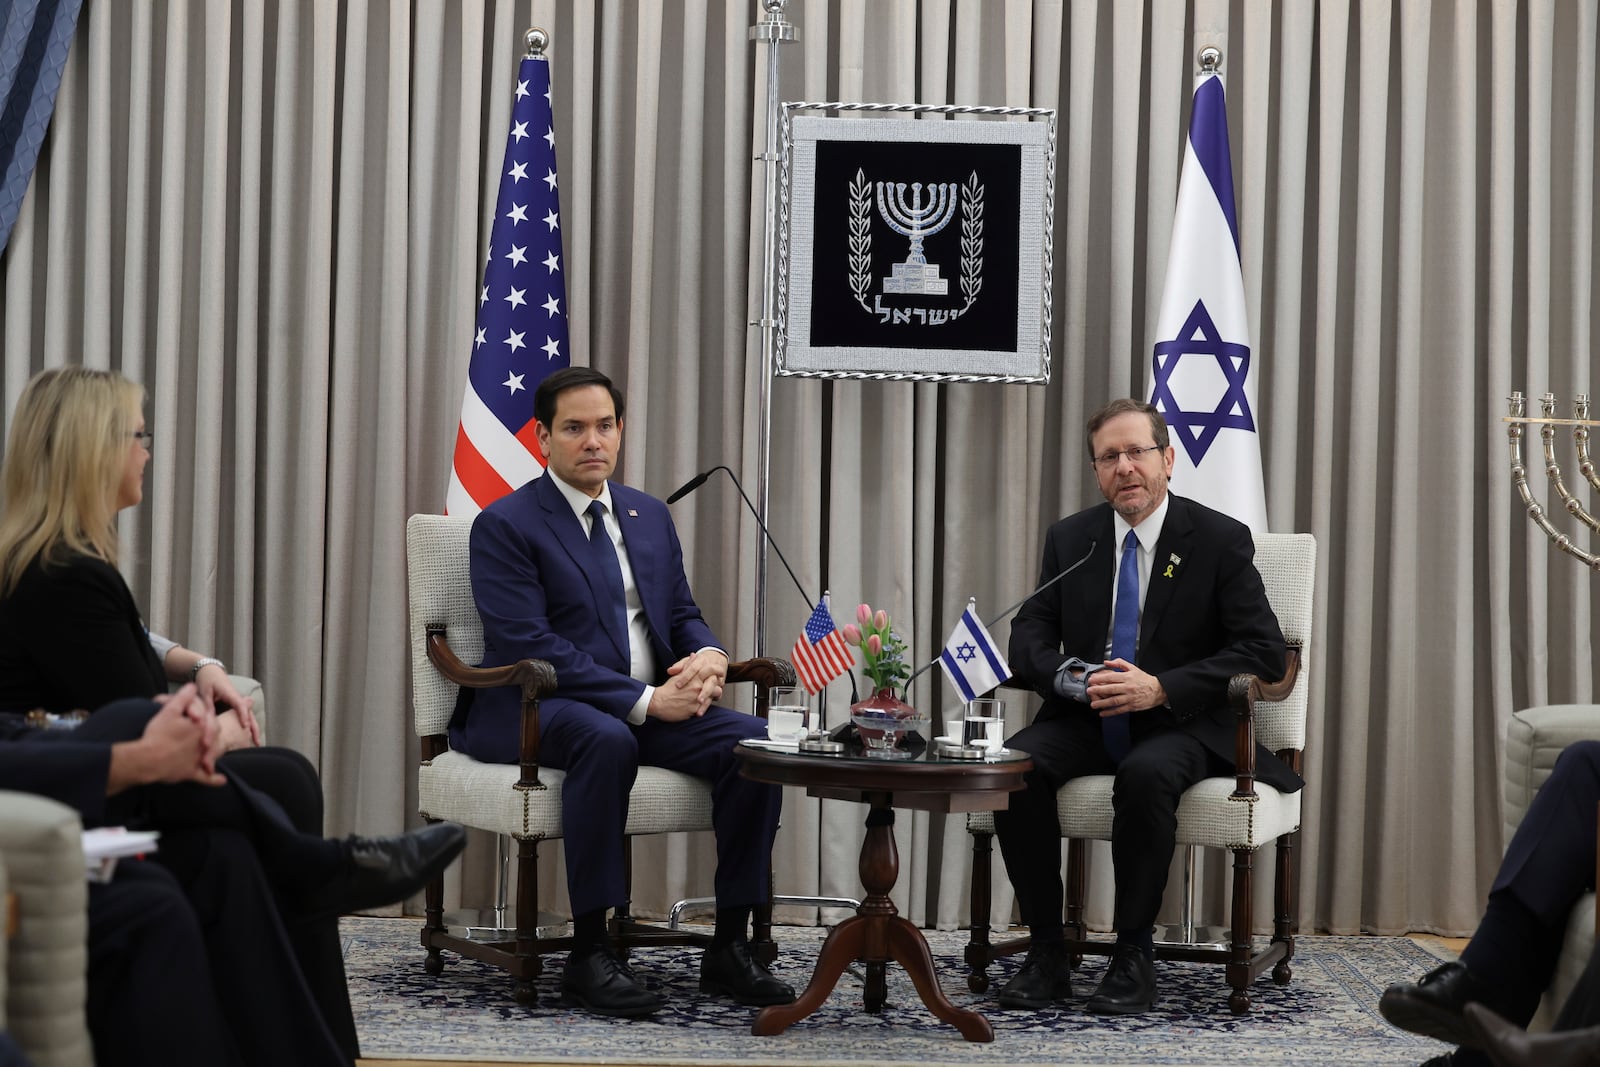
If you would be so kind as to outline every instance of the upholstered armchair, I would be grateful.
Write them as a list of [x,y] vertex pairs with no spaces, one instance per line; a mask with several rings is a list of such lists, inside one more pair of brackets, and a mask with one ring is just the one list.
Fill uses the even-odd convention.
[[[422,815],[431,821],[449,819],[516,840],[515,938],[490,943],[452,934],[443,922],[443,877],[427,886],[422,944],[427,948],[426,971],[442,973],[441,949],[479,959],[509,972],[518,1001],[534,1001],[533,981],[541,971],[541,954],[570,949],[570,937],[542,937],[538,929],[538,849],[540,842],[563,837],[560,802],[564,772],[539,766],[539,700],[555,691],[554,668],[540,660],[526,660],[499,668],[472,668],[465,663],[481,659],[484,645],[482,627],[470,588],[468,550],[471,519],[417,514],[408,521],[407,535],[414,726],[420,740],[419,801]],[[485,687],[519,685],[523,697],[520,761],[516,764],[484,764],[449,748],[447,730],[460,686]],[[661,768],[641,767],[631,793],[626,834],[635,835],[712,829],[710,788],[703,780]],[[755,713],[764,716],[770,686],[796,684],[793,667],[784,660],[763,658],[731,663],[727,682],[755,684]],[[706,935],[633,920],[622,907],[613,921],[612,934],[620,945],[705,943]],[[751,950],[766,962],[774,957],[770,902],[756,910]]]
[[[1249,1010],[1248,985],[1269,967],[1279,985],[1290,982],[1299,888],[1293,858],[1301,818],[1302,792],[1285,794],[1254,779],[1254,753],[1257,740],[1300,772],[1306,731],[1308,677],[1304,660],[1310,645],[1316,558],[1316,540],[1309,534],[1257,534],[1255,562],[1289,647],[1285,677],[1271,680],[1243,674],[1233,678],[1227,697],[1237,720],[1237,776],[1204,780],[1185,792],[1178,809],[1177,845],[1230,849],[1233,855],[1230,943],[1223,947],[1156,944],[1156,958],[1221,965],[1231,990],[1229,1006],[1236,1015]],[[1087,841],[1111,839],[1113,776],[1101,775],[1075,779],[1058,790],[1058,811],[1063,837],[1068,839],[1065,918],[1068,947],[1074,955],[1111,953],[1111,942],[1089,940],[1085,922]],[[989,986],[987,967],[996,957],[1028,948],[1028,937],[992,943],[989,928],[993,819],[989,812],[967,816],[974,851],[971,895],[971,936],[966,951],[970,989],[980,993]],[[1272,938],[1258,949],[1251,938],[1255,914],[1251,878],[1256,851],[1276,841]]]

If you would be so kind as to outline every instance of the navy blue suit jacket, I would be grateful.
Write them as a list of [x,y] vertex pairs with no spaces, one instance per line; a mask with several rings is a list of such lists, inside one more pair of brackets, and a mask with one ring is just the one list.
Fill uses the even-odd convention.
[[[1283,675],[1286,644],[1253,561],[1254,547],[1249,530],[1233,518],[1169,493],[1170,505],[1156,549],[1141,618],[1137,666],[1160,679],[1171,707],[1142,710],[1132,715],[1133,740],[1164,727],[1190,732],[1231,766],[1235,759],[1235,720],[1225,698],[1232,675],[1249,672],[1273,681]],[[1069,655],[1096,663],[1104,658],[1111,618],[1115,536],[1111,505],[1101,504],[1058,521],[1047,532],[1040,582],[1054,577],[1092,550],[1082,567],[1024,604],[1012,626],[1008,660],[1018,678],[1046,698],[1038,718],[1099,715],[1088,705],[1063,698],[1054,692],[1055,671]],[[1304,783],[1286,764],[1258,744],[1257,773],[1261,780],[1283,790],[1296,790]]]
[[[646,686],[629,675],[628,634],[615,632],[603,582],[589,567],[588,533],[548,474],[491,504],[475,519],[470,537],[471,587],[485,630],[484,666],[499,666],[530,657],[550,661],[557,675],[557,694],[541,703],[541,721],[549,723],[574,701],[625,719]],[[612,504],[642,603],[661,684],[671,663],[704,647],[721,647],[694,601],[684,570],[681,545],[664,502],[612,481]],[[481,761],[514,762],[518,756],[520,693],[513,686],[479,691],[464,690],[451,725],[451,745]]]

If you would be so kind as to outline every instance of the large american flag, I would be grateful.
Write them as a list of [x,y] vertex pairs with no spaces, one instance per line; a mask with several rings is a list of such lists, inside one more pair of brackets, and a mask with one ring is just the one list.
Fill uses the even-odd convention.
[[569,365],[568,320],[548,61],[541,56],[521,61],[489,250],[478,300],[478,311],[446,505],[447,514],[469,516],[543,473],[545,459],[538,448],[533,411],[533,390],[546,375]]

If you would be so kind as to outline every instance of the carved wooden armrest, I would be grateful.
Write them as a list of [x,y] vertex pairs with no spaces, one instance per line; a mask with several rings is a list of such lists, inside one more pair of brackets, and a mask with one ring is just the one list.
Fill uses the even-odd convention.
[[797,674],[789,661],[773,657],[756,657],[729,663],[726,680],[729,684],[752,683],[756,686],[755,715],[766,718],[768,703],[768,691],[775,686],[794,686],[798,684]]
[[[538,787],[539,715],[538,702],[556,691],[556,674],[552,665],[546,661],[529,658],[501,667],[470,667],[463,663],[450,647],[443,627],[428,627],[427,632],[427,652],[430,660],[446,679],[458,685],[475,689],[490,688],[510,685],[519,687],[522,693],[521,725],[519,751],[521,774],[518,786]],[[424,758],[430,758],[445,748],[444,739],[425,738]]]
[[1255,764],[1254,703],[1258,700],[1281,701],[1287,697],[1297,683],[1302,651],[1296,646],[1290,646],[1286,651],[1284,675],[1276,681],[1268,682],[1253,674],[1241,673],[1231,678],[1228,689],[1228,702],[1236,716],[1236,786],[1233,797],[1254,796]]

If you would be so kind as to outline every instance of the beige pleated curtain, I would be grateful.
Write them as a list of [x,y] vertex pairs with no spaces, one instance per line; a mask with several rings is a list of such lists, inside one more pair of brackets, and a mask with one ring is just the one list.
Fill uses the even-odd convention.
[[[787,9],[801,40],[784,48],[783,98],[1057,107],[1053,382],[1047,387],[777,381],[773,388],[772,529],[807,588],[802,598],[773,559],[767,651],[783,654],[824,586],[843,620],[862,599],[893,612],[920,657],[932,658],[969,595],[993,611],[1032,587],[1045,525],[1097,499],[1080,436],[1085,414],[1111,396],[1145,392],[1197,48],[1223,48],[1271,529],[1315,533],[1320,549],[1299,921],[1306,930],[1469,932],[1500,850],[1498,766],[1506,716],[1527,703],[1593,699],[1591,575],[1532,535],[1511,489],[1503,425],[1507,392],[1593,391],[1597,9],[1595,0],[1349,2],[794,0]],[[155,446],[144,505],[124,519],[125,567],[152,625],[265,680],[272,739],[309,753],[323,773],[331,831],[392,832],[415,818],[402,527],[408,514],[441,509],[523,28],[549,29],[574,356],[617,377],[629,396],[623,478],[658,496],[718,462],[756,483],[759,251],[762,51],[746,40],[756,2],[127,2],[87,0],[47,144],[1,268],[6,417],[31,373],[66,361],[113,367],[146,384]],[[675,509],[698,599],[737,652],[753,652],[755,527],[721,475]],[[779,891],[854,895],[862,808],[789,794],[777,856]],[[901,812],[899,904],[913,918],[952,927],[966,920],[967,840],[958,820]],[[711,843],[692,839],[639,848],[638,910],[710,890]],[[482,904],[492,892],[488,841],[476,840],[456,897]],[[943,713],[955,700],[933,671],[912,698]],[[1095,862],[1093,919],[1109,919],[1109,863]],[[1207,898],[1220,901],[1222,863],[1203,870]],[[1013,726],[1031,712],[1013,693]],[[836,683],[829,718],[849,702]]]

